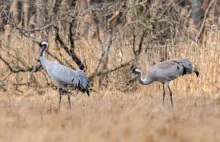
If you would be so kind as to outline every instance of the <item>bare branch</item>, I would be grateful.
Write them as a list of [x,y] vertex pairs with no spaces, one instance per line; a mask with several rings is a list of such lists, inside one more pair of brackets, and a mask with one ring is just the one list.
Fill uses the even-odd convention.
[[90,81],[91,80],[95,78],[96,77],[109,74],[110,73],[118,70],[129,65],[131,65],[129,64],[135,60],[133,58],[132,60],[122,64],[112,69],[108,69],[103,71],[97,72],[94,73],[89,76]]
[[103,69],[106,69],[107,68],[108,58],[109,53],[111,45],[112,45],[112,40],[113,34],[112,36],[113,29],[112,24],[111,26],[112,21],[118,17],[119,15],[119,11],[116,11],[114,15],[109,19],[107,23],[108,37],[106,43],[106,48],[105,53],[103,57]]
[[[69,56],[71,56],[71,57],[79,67],[82,71],[83,70],[85,66],[84,65],[77,55],[76,54],[74,50],[72,49],[73,50],[68,50],[70,49],[61,38],[59,34],[59,28],[58,27],[54,27],[56,30],[56,39],[61,45]],[[73,44],[74,44],[73,40],[72,43]],[[71,38],[72,40],[74,39],[72,38]],[[73,48],[73,45],[72,46]]]
[[[51,24],[47,24],[49,25],[42,28],[31,30],[20,29],[19,27],[15,26],[15,27],[19,32],[21,34],[30,39],[35,43],[39,44],[40,41],[38,41],[33,37],[28,34],[29,33],[35,31],[40,31],[44,29],[48,29],[56,26],[53,25]],[[48,51],[46,51],[48,54],[49,55],[56,60],[61,64],[64,64],[60,59]]]
[[96,36],[97,40],[98,43],[100,48],[101,48],[102,53],[98,63],[97,64],[95,68],[94,73],[97,72],[103,59],[105,52],[103,44],[101,40],[99,32],[100,32],[99,28],[98,21],[96,14],[94,11],[90,11],[90,16],[92,20],[93,21],[94,21],[95,28],[94,35],[92,36]]
[[33,79],[33,73],[38,71],[38,70],[42,69],[42,65],[40,64],[37,65],[36,64],[30,72],[28,78],[28,83],[31,83]]
[[6,80],[12,73],[13,72],[9,72],[7,76],[1,80],[1,82]]
[[211,7],[214,3],[216,0],[212,0],[208,6],[208,7],[205,12],[205,13],[202,24],[198,33],[198,35],[197,33],[195,40],[197,44],[198,42],[199,37],[200,39],[201,34],[204,29],[205,23],[206,18]]
[[[34,66],[26,68],[20,68],[22,67],[13,68],[0,54],[0,60],[2,60],[2,61],[8,68],[12,73],[26,72],[29,72],[33,70]],[[34,71],[36,72],[40,70],[40,68],[38,68]]]

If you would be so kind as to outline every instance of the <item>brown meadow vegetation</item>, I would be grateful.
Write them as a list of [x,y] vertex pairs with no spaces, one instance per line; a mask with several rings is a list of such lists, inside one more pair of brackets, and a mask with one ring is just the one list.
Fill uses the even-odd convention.
[[[75,14],[76,20],[69,25],[63,21],[53,21],[57,27],[40,30],[36,27],[37,31],[28,31],[28,10],[24,10],[25,27],[19,28],[23,24],[13,26],[9,24],[4,26],[4,31],[0,31],[0,67],[0,141],[17,141],[45,142],[49,141],[58,142],[62,141],[73,142],[119,142],[123,141],[130,142],[138,141],[143,142],[220,142],[220,118],[220,51],[220,41],[219,18],[217,24],[209,24],[209,16],[204,23],[206,27],[197,42],[193,41],[191,30],[186,16],[178,17],[179,8],[169,1],[163,5],[156,1],[150,5],[145,1],[140,1],[140,5],[131,0],[124,12],[120,6],[126,1],[103,3],[91,10],[83,7],[83,1],[76,1],[76,13],[87,13],[83,16]],[[63,96],[61,107],[58,110],[58,94],[55,86],[44,70],[40,70],[36,72],[31,72],[33,67],[38,63],[40,49],[31,37],[38,41],[45,39],[49,41],[49,51],[66,65],[78,70],[79,66],[72,58],[58,39],[57,35],[61,36],[61,40],[70,48],[74,40],[74,51],[85,66],[85,72],[91,79],[90,83],[91,97],[72,89],[71,103],[72,109],[68,108],[67,96]],[[170,83],[173,93],[173,107],[171,107],[168,90],[166,90],[165,104],[162,104],[162,85],[157,82],[147,86],[143,86],[138,83],[134,75],[126,75],[133,65],[137,66],[145,73],[154,62],[170,59],[181,59],[188,58],[201,73],[198,79],[195,74],[182,76]],[[114,22],[114,16],[119,16],[118,8],[124,13],[125,23],[113,23],[109,22],[101,24],[97,28],[96,14],[101,17],[103,13],[107,15],[111,13],[110,19]],[[69,0],[62,0],[61,13],[51,13],[56,0],[50,0],[52,6],[48,8],[47,15],[51,14],[52,18],[60,14],[62,19],[62,11],[68,4]],[[18,14],[16,8],[19,1],[14,1],[10,10]],[[109,47],[107,60],[101,60],[103,53]],[[144,5],[151,10],[142,13],[139,8]],[[37,9],[35,16],[39,18],[44,9]],[[156,28],[148,30],[151,19]],[[76,26],[69,30],[73,35],[62,33],[72,26]],[[19,23],[19,17],[13,14],[15,22]],[[160,15],[161,19],[156,22],[154,15]],[[50,60],[59,62],[47,54],[46,57]],[[22,7],[30,7],[29,3],[25,3]],[[146,20],[145,14],[149,16],[150,20]],[[55,30],[58,26],[61,30],[59,32]],[[20,31],[27,32],[28,37]],[[41,4],[45,0],[37,0]],[[63,18],[68,21],[69,16]],[[19,72],[22,69],[31,69]],[[114,28],[108,28],[109,24]],[[108,40],[112,36],[114,40]],[[186,22],[185,26],[180,24]],[[7,63],[13,68],[11,70]],[[100,64],[100,68],[95,68]]]
[[216,142],[220,140],[218,133],[220,129],[220,111],[220,98],[219,94],[206,95],[196,94],[188,94],[175,91],[174,98],[174,107],[170,107],[169,96],[166,94],[166,100],[164,105],[162,105],[162,96],[161,91],[154,92],[149,90],[152,88],[148,86],[146,90],[138,91],[127,93],[123,93],[115,91],[107,91],[94,94],[89,98],[85,95],[79,94],[71,97],[72,109],[68,110],[68,104],[67,99],[64,95],[61,109],[58,111],[58,98],[56,92],[50,89],[45,92],[45,95],[38,95],[32,91],[28,92],[21,96],[7,95],[1,95],[0,125],[1,123],[0,138],[1,141],[51,141],[75,141],[80,142],[89,141],[105,141],[109,142],[116,141],[127,141],[131,142],[135,141],[158,142],[162,141],[173,142],[185,142],[189,141],[198,142],[205,142],[209,141]]

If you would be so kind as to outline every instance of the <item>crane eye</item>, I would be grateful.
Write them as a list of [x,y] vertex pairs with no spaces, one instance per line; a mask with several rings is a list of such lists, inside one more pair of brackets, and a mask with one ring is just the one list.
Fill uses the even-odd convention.
[[136,71],[136,69],[132,69],[132,72],[135,73]]

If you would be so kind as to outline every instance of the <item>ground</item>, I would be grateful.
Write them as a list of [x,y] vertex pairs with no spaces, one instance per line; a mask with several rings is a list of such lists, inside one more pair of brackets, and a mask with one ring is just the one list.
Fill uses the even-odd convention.
[[58,97],[55,91],[49,91],[44,95],[40,95],[28,93],[24,95],[19,96],[11,94],[2,94],[0,104],[0,141],[12,141],[21,142],[25,141],[38,142],[49,141],[58,142],[62,141],[69,142],[117,142],[121,141],[132,142],[136,141],[145,142],[216,142],[220,141],[220,135],[217,134],[220,130],[220,97],[218,94],[214,95],[203,95],[199,94],[181,95],[177,93],[173,95],[174,106],[171,107],[168,94],[166,94],[165,104],[162,105],[162,92],[159,91],[155,93],[147,94],[143,91],[139,91],[124,93],[116,91],[108,91],[96,93],[92,93],[91,97],[87,97],[86,94],[79,94],[71,97],[72,109],[68,108],[67,96],[63,96],[61,108],[58,110]]

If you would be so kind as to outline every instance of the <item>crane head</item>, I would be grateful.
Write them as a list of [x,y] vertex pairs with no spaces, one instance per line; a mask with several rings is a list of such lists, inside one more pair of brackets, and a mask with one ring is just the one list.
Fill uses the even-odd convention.
[[141,72],[142,71],[138,68],[132,68],[130,72],[126,73],[128,74],[132,73],[137,74]]
[[141,72],[142,71],[138,68],[133,68],[132,71],[132,73],[137,74]]
[[48,43],[46,40],[44,40],[40,42],[39,45],[41,47],[48,47],[49,44]]

